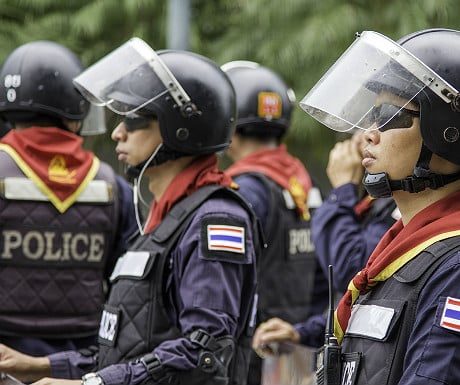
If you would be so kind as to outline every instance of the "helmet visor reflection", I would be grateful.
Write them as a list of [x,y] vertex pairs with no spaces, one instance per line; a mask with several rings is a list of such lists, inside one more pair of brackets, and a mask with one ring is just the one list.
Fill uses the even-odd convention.
[[118,114],[125,115],[136,112],[164,94],[169,93],[177,104],[181,106],[190,101],[190,99],[174,76],[156,53],[149,45],[139,38],[133,38],[91,66],[74,79],[74,84],[85,97],[93,104],[107,107]]
[[372,127],[380,127],[378,128],[381,132],[392,129],[407,128],[412,127],[414,117],[419,117],[419,111],[400,107],[396,105],[384,103],[373,107],[367,117],[368,121],[367,126]]
[[[451,99],[448,94],[458,94],[456,90],[409,52],[395,42],[376,32],[364,31],[299,103],[301,108],[321,123],[334,130],[344,132],[357,128],[366,130],[371,129],[381,129],[427,86],[448,103]],[[385,114],[387,120],[379,119],[370,119],[374,106],[379,104],[377,99],[382,92],[390,93],[395,99],[404,100],[400,108],[395,110],[393,115]]]

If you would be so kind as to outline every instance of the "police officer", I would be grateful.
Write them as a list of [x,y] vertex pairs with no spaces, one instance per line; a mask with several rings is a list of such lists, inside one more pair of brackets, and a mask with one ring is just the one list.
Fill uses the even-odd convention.
[[20,46],[7,57],[0,72],[0,117],[10,129],[0,142],[1,183],[0,202],[0,340],[24,353],[39,355],[91,345],[96,342],[99,322],[107,288],[107,279],[117,259],[126,249],[128,236],[137,229],[132,215],[134,208],[131,188],[125,180],[115,174],[111,167],[98,159],[93,153],[83,149],[79,132],[97,133],[102,127],[87,126],[82,130],[84,119],[88,116],[89,104],[73,85],[72,79],[84,69],[78,58],[67,48],[50,41],[35,41]]
[[[279,317],[292,323],[305,320],[313,313],[322,313],[327,303],[327,282],[317,264],[313,245],[310,238],[310,213],[321,204],[321,195],[301,161],[288,153],[285,144],[280,144],[289,127],[295,98],[294,93],[277,73],[266,67],[252,61],[232,61],[221,66],[231,80],[236,92],[238,111],[237,127],[231,144],[225,153],[235,162],[225,171],[239,184],[239,191],[251,204],[261,221],[264,230],[267,246],[258,261],[258,307],[257,324],[264,322],[273,317]],[[261,362],[254,353],[248,383],[253,384],[260,384]]]
[[[363,269],[354,277],[336,311],[336,336],[341,343],[343,367],[342,384],[457,384],[460,377],[460,311],[460,258],[460,106],[459,99],[460,79],[460,31],[444,29],[420,30],[395,42],[377,32],[364,31],[334,66],[303,99],[301,105],[309,114],[333,129],[343,131],[354,128],[364,129],[367,143],[362,164],[366,169],[364,184],[370,195],[376,197],[393,196],[402,216],[382,238]],[[336,92],[338,83],[348,94]]]
[[[255,216],[242,198],[232,190],[232,179],[218,170],[216,152],[228,147],[235,125],[236,111],[234,90],[229,80],[216,64],[204,57],[190,52],[169,50],[155,52],[141,39],[133,38],[84,72],[74,82],[93,99],[105,104],[125,118],[112,132],[119,158],[129,164],[142,177],[147,175],[154,200],[141,236],[135,241],[133,246],[118,262],[111,277],[112,288],[101,319],[98,351],[66,352],[39,358],[21,357],[4,347],[1,354],[0,369],[30,380],[46,374],[61,378],[77,378],[83,374],[83,384],[138,384],[142,383],[209,384],[245,384],[250,343],[252,311],[256,280],[255,262],[258,239]],[[8,357],[23,361],[11,366]]]
[[363,192],[362,179],[364,175],[364,169],[361,163],[363,158],[363,150],[367,144],[365,140],[363,130],[356,130],[351,138],[337,143],[330,152],[326,171],[332,187],[323,203],[315,211],[311,221],[311,236],[318,258],[318,262],[325,273],[330,265],[334,265],[334,288],[342,295],[346,290],[349,282],[358,271],[366,264],[367,260],[377,244],[388,229],[400,218],[400,214],[393,199],[389,197],[376,199]]
[[[352,138],[336,143],[330,153],[327,172],[332,188],[324,202],[315,210],[311,220],[312,239],[319,264],[324,272],[328,271],[329,264],[335,266],[333,284],[335,297],[343,295],[349,282],[353,277],[366,263],[369,256],[382,237],[400,215],[393,199],[389,197],[376,199],[366,194],[360,199],[360,187],[364,172],[362,164],[364,146],[368,144],[364,139],[364,130],[358,130],[353,133]],[[324,329],[326,318],[315,315],[295,324],[290,323],[278,318],[271,319],[256,330],[253,340],[253,346],[262,356],[272,352],[265,347],[262,351],[259,347],[287,341],[317,347],[324,342]]]

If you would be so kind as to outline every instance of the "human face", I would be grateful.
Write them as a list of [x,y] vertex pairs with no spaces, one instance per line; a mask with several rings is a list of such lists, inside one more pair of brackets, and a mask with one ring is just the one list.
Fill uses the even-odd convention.
[[[418,159],[422,144],[422,139],[419,124],[419,120],[413,113],[407,112],[404,119],[399,118],[392,122],[389,122],[390,127],[366,131],[364,137],[367,143],[364,149],[363,159],[362,164],[368,173],[377,174],[375,173],[385,172],[389,175],[390,179],[402,179],[413,173],[413,169]],[[376,106],[393,105],[405,108],[414,111],[418,111],[418,107],[413,103],[406,104],[408,101],[388,93],[382,93],[376,101]],[[400,125],[405,127],[397,128],[395,125],[399,119]]]
[[125,119],[115,127],[111,136],[112,140],[118,143],[116,147],[116,152],[118,156],[118,160],[122,161],[132,166],[136,166],[150,157],[155,150],[162,142],[158,120],[154,119],[145,120],[145,124],[139,121],[129,120]]

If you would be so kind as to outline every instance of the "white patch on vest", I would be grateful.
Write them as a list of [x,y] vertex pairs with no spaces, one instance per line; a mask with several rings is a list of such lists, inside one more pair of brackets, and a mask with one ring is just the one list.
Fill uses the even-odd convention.
[[99,337],[109,341],[113,341],[116,335],[118,319],[118,315],[114,313],[109,312],[105,309],[102,314],[99,331]]
[[288,190],[284,189],[283,188],[282,193],[283,197],[285,202],[286,208],[291,209],[295,209],[296,207],[295,201],[294,200],[291,194]]
[[370,337],[382,340],[386,336],[392,319],[395,313],[394,309],[375,305],[362,305],[358,304],[353,306],[346,333]]
[[[49,198],[40,190],[38,188],[33,181],[27,178],[19,177],[8,177],[4,179],[4,190],[5,198],[9,200],[45,201],[49,201]],[[94,180],[89,182],[87,186],[79,196],[76,202],[95,203],[105,203],[110,202],[113,200],[110,193],[111,187],[108,182],[101,180]]]
[[307,206],[309,208],[316,208],[320,207],[322,203],[322,199],[320,191],[317,187],[311,187],[308,193],[308,197]]
[[111,282],[115,279],[120,276],[130,276],[139,278],[143,276],[146,267],[150,257],[150,253],[146,251],[128,251],[122,256],[118,259],[115,267],[110,278]]

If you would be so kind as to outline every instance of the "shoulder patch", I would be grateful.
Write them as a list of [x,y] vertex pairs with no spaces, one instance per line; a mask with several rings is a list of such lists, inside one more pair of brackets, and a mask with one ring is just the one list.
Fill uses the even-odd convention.
[[449,297],[447,297],[445,303],[442,315],[440,322],[440,326],[447,329],[455,331],[460,332],[460,299]]
[[246,253],[247,231],[246,224],[241,221],[233,220],[230,218],[214,217],[204,218],[202,225],[201,237],[202,249],[202,254],[205,259],[232,261],[242,263],[246,262]]
[[238,253],[245,253],[245,231],[244,227],[218,224],[207,224],[207,240],[208,250],[222,251],[226,251]]

